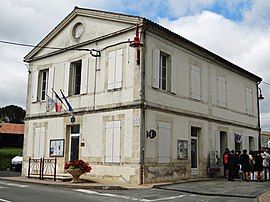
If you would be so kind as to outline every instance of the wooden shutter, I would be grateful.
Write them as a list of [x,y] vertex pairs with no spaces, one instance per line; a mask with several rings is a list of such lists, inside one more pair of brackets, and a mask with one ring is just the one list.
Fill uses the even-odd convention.
[[[64,66],[64,77],[63,90],[66,96],[67,95],[69,94],[68,89],[69,91],[69,84],[70,80],[69,76],[70,72],[70,65],[69,63],[65,63]],[[56,90],[58,90],[57,88]]]
[[252,113],[252,90],[250,88],[246,88],[245,91],[246,108],[246,112],[250,114]]
[[224,78],[220,76],[218,76],[218,94],[217,92],[218,96],[218,103],[220,106],[224,106],[225,108],[226,104],[226,82],[225,78]]
[[41,158],[40,153],[40,128],[35,128],[34,131],[34,140],[35,138],[34,145],[34,158]]
[[117,50],[116,53],[115,71],[115,79],[114,77],[115,84],[114,88],[117,89],[117,88],[121,88],[122,86],[122,74],[123,58],[123,49],[119,49],[121,50]]
[[82,60],[81,79],[80,94],[86,94],[87,92],[88,84],[87,80],[88,82],[88,58],[85,58]]
[[[48,83],[48,87],[47,92],[48,96],[52,97],[52,88],[54,88],[54,75],[55,67],[53,66],[54,67],[50,67],[49,70]],[[47,98],[46,99],[47,101]]]
[[194,65],[191,65],[191,98],[197,99],[200,100],[201,98],[201,77],[200,68]]
[[160,50],[156,49],[153,49],[153,59],[152,64],[153,62],[152,72],[153,70],[152,75],[152,87],[159,89],[159,77],[160,71],[159,73],[160,69]]
[[161,163],[169,163],[170,161],[171,154],[170,153],[170,149],[171,145],[170,140],[170,123],[160,122],[159,123],[159,151],[158,162]]
[[40,130],[40,150],[39,154],[40,152],[40,157],[44,157],[45,155],[44,151],[45,149],[45,136],[46,130],[45,132],[45,127],[41,127]]
[[113,154],[112,161],[115,163],[119,163],[120,161],[120,138],[121,122],[119,121],[114,121],[114,125],[113,138]]
[[113,152],[112,154],[113,148],[113,144],[112,146],[113,140],[112,142],[113,138],[113,122],[106,122],[105,132],[106,136],[106,140],[105,157],[105,162],[113,162]]
[[39,75],[38,77],[39,72],[38,71],[34,71],[32,72],[31,85],[31,101],[33,102],[37,102],[37,97],[38,85],[38,81]]
[[175,59],[172,55],[171,58],[171,68],[170,66],[171,70],[171,91],[172,93],[176,93],[177,89],[177,75],[178,71],[177,73],[177,68],[176,64]]
[[116,52],[114,51],[109,53],[108,69],[108,90],[114,89],[115,83],[115,79],[114,81],[115,75],[115,56]]

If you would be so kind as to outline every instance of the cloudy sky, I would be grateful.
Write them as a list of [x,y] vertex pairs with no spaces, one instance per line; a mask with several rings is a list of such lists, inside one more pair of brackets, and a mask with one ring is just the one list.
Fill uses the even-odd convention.
[[[11,0],[0,0],[0,40],[31,44],[36,44],[41,40],[66,16],[73,10],[75,6],[98,9],[142,16],[150,19],[164,26],[186,38],[208,49],[253,73],[263,78],[264,82],[260,86],[266,99],[261,101],[262,123],[263,130],[270,130],[270,105],[268,97],[270,96],[270,61],[270,0],[112,0]],[[0,43],[0,107],[12,104],[18,105],[25,108],[26,98],[27,67],[23,62],[23,58],[31,49],[23,47],[13,46]]]

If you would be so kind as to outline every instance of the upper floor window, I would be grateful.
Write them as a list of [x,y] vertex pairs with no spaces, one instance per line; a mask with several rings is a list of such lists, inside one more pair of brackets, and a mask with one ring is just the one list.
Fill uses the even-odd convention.
[[38,86],[38,100],[40,100],[41,101],[46,99],[46,95],[48,90],[48,79],[49,71],[50,70],[47,69],[39,71]]
[[224,77],[220,76],[218,76],[217,79],[217,97],[218,105],[221,106],[226,107],[227,102],[226,85],[226,79]]
[[120,50],[112,51],[109,53],[108,64],[108,90],[117,89],[121,88],[122,86],[122,76],[123,58],[123,49],[118,49]]
[[201,68],[194,65],[191,65],[191,79],[190,77],[191,81],[191,98],[198,100],[201,100]]
[[170,55],[167,54],[157,49],[154,49],[153,52],[153,87],[159,89],[167,91],[169,91],[170,85],[169,87],[170,81],[169,83],[170,79]]
[[80,94],[81,84],[81,78],[82,64],[82,60],[78,60],[80,61],[73,62],[71,63],[70,70],[70,87],[69,94],[72,95],[76,95]]
[[245,88],[245,99],[246,109],[246,113],[251,114],[253,113],[253,103],[252,96],[253,98],[253,93],[251,88]]

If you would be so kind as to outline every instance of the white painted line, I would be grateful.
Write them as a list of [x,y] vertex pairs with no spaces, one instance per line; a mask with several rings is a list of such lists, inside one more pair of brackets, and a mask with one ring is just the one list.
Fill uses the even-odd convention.
[[7,188],[7,187],[0,186],[0,189]]
[[23,188],[26,187],[30,187],[27,185],[17,184],[13,183],[1,182],[0,183],[0,184],[5,185],[17,187]]
[[3,199],[0,199],[0,201],[5,202],[11,202],[11,201]]
[[75,189],[75,191],[89,194],[94,195],[110,197],[119,198],[130,200],[136,201],[147,202],[161,201],[168,200],[166,201],[170,200],[174,200],[173,199],[185,197],[187,195],[181,195],[169,197],[164,198],[152,199],[153,200],[147,199],[143,199],[125,196],[123,195],[119,195],[107,193],[101,193],[89,190],[81,189]]

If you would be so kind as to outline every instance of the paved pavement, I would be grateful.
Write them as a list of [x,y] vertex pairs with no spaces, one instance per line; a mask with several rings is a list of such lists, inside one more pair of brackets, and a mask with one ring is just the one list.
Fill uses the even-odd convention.
[[133,187],[121,186],[99,183],[86,181],[82,181],[81,183],[75,183],[59,181],[47,180],[40,180],[31,178],[29,179],[22,177],[21,178],[19,173],[10,173],[10,177],[7,172],[0,171],[0,179],[19,182],[40,184],[45,185],[66,187],[78,189],[87,189],[110,190],[128,190],[128,188],[131,192],[133,188],[140,189],[148,189],[153,188],[158,189],[163,192],[167,190],[171,192],[193,194],[203,196],[217,196],[227,198],[231,198],[234,202],[238,197],[239,201],[251,201],[270,202],[270,181],[264,182],[246,182],[239,180],[233,181],[235,182],[230,182],[222,178],[214,179],[207,179],[195,181],[187,181],[175,184],[148,184],[140,186]]

